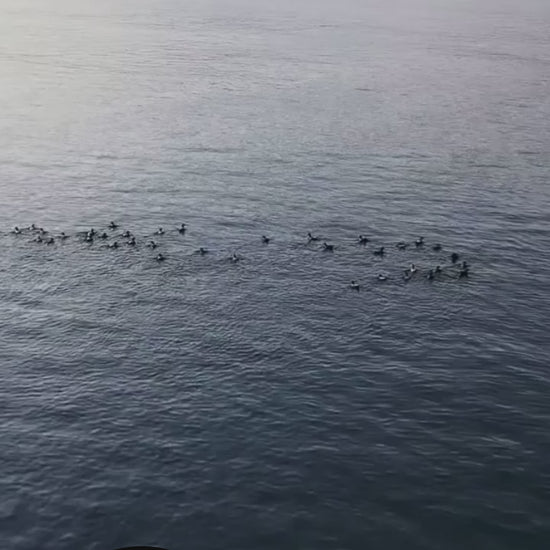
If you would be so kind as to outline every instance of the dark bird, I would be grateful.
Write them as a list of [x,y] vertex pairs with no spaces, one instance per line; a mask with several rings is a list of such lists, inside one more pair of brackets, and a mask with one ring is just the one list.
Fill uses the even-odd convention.
[[315,236],[312,235],[311,232],[308,232],[307,236],[308,238],[308,242],[317,241],[319,240],[319,237]]

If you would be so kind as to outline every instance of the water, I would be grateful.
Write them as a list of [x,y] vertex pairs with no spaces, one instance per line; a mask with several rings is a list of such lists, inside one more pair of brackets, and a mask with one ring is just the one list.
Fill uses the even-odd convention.
[[[13,550],[108,550],[133,543],[196,549],[544,549],[550,542],[550,421],[547,329],[549,308],[550,6],[546,1],[400,0],[285,1],[97,0],[2,0],[0,7],[0,221],[1,374],[0,532],[4,547]],[[158,265],[147,248],[109,250],[74,239],[48,247],[8,233],[12,226],[35,223],[70,234],[107,224],[113,218],[143,239],[161,224],[169,231],[159,240],[167,261]],[[472,264],[470,279],[402,282],[399,273],[413,261],[423,273],[455,250]],[[337,245],[334,255],[304,245],[307,230]],[[393,242],[426,236],[426,250],[396,251]],[[353,243],[359,232],[372,237],[366,250]],[[385,243],[389,255],[380,261],[370,251]],[[226,261],[233,250],[245,258],[234,266]],[[352,278],[363,283],[359,294],[346,287]],[[190,224],[185,237],[174,231],[181,221]],[[380,270],[392,276],[384,285],[374,279]],[[192,254],[201,245],[212,251],[203,257]],[[430,250],[435,241],[445,245],[441,254]],[[262,233],[274,237],[267,247],[260,242]]]

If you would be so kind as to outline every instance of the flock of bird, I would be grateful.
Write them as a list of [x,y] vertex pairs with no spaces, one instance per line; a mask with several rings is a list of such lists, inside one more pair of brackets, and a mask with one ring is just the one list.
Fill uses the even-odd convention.
[[[90,246],[97,241],[106,243],[106,247],[110,249],[117,249],[124,245],[130,247],[135,247],[138,243],[136,236],[131,231],[126,230],[121,233],[115,233],[121,228],[112,220],[107,226],[106,230],[97,231],[93,228],[86,232],[77,233],[76,238]],[[454,252],[449,257],[451,264],[446,266],[436,265],[424,275],[427,280],[433,281],[444,275],[460,279],[467,278],[469,274],[469,264],[465,261],[459,262],[460,257],[458,253]],[[14,227],[11,233],[18,236],[23,235],[31,235],[34,242],[48,245],[52,245],[59,241],[63,242],[70,238],[65,232],[61,232],[55,236],[43,228],[33,224],[24,228]],[[306,238],[306,245],[320,245],[321,250],[328,253],[334,252],[335,246],[308,231]],[[426,245],[423,237],[419,237],[412,243],[401,241],[394,246],[400,250],[405,250],[410,246],[416,249],[423,249]],[[160,226],[153,236],[147,237],[146,247],[154,251],[160,244],[153,237],[160,238],[167,232]],[[402,273],[402,280],[407,281],[419,275],[419,271],[414,263]],[[366,247],[371,240],[366,236],[361,234],[357,237],[356,244]],[[373,255],[382,258],[386,253],[386,247],[381,246],[373,250]],[[238,263],[243,258],[234,251],[228,259],[231,263]],[[357,291],[361,290],[361,284],[353,279],[349,284],[350,288]],[[179,234],[184,235],[188,226],[184,223],[175,229]],[[167,258],[159,251],[154,258],[157,262],[163,262]],[[431,246],[432,251],[439,252],[443,250],[442,244],[436,243]],[[265,246],[272,242],[270,237],[262,234],[261,241]],[[388,275],[380,273],[375,278],[381,282],[389,280]],[[203,256],[208,253],[208,249],[201,247],[195,253]]]

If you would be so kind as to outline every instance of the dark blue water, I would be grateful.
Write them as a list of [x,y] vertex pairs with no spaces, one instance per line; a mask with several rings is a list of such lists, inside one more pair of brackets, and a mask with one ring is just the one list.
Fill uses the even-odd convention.
[[[251,549],[546,549],[550,544],[550,383],[548,338],[550,243],[550,5],[544,0],[508,1],[255,1],[3,0],[0,5],[0,246],[0,539],[9,550],[106,550],[133,544],[155,544],[172,550]],[[112,218],[137,234],[138,246],[109,250],[102,243],[84,244],[77,232],[105,227]],[[73,238],[48,246],[8,232],[32,222]],[[458,281],[454,267],[430,283],[424,275],[437,264],[448,266],[452,250],[471,263],[470,277]],[[157,240],[167,261],[158,264],[144,242],[161,224],[168,232]],[[305,243],[308,230],[337,245],[333,254]],[[398,251],[395,242],[425,236],[427,246]],[[413,262],[419,273],[406,284],[400,275]],[[360,232],[372,238],[365,248],[354,242]],[[388,252],[382,260],[371,253],[384,244]],[[235,265],[226,260],[235,250],[244,259]],[[363,284],[360,293],[347,287],[351,278]],[[175,230],[182,221],[190,226],[184,237]],[[211,250],[205,257],[192,253],[201,245]]]

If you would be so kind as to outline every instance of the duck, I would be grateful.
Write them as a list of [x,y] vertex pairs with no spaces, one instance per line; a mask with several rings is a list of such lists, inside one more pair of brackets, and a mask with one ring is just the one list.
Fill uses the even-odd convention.
[[451,255],[451,260],[453,264],[456,264],[459,258],[459,254],[455,252],[454,251]]
[[427,273],[427,278],[428,280],[432,280],[436,277],[435,276],[434,270],[429,270],[428,275]]
[[93,237],[96,235],[96,232],[94,228],[91,228],[89,232],[87,233]]
[[204,255],[208,253],[208,250],[202,247],[200,247],[197,252],[200,255]]
[[385,250],[383,246],[373,252],[374,255],[379,256],[384,256],[384,250]]
[[89,243],[93,243],[93,236],[88,233],[85,238],[84,241],[84,242]]
[[32,231],[36,231],[37,229],[36,225],[33,223],[27,228]]
[[466,268],[462,268],[459,273],[458,278],[465,278],[469,276],[469,270],[466,266]]
[[232,263],[236,263],[240,261],[242,259],[235,253],[234,252],[230,258],[230,260]]
[[163,228],[161,227],[159,227],[156,233],[158,235],[164,235],[165,232]]
[[21,231],[18,226],[15,226],[13,230],[12,229],[12,234],[18,235],[21,234]]
[[[184,234],[186,231],[186,224],[184,223],[183,222],[179,228],[178,227],[178,231],[180,234]],[[161,229],[160,227],[159,229]]]
[[396,247],[401,250],[405,250],[409,245],[408,243],[404,241],[401,241],[396,244]]
[[265,244],[269,244],[270,240],[270,238],[264,235],[262,235],[262,239],[261,237],[263,243]]
[[113,221],[111,221],[108,226],[109,229],[113,230],[118,228],[118,225]]
[[150,248],[153,249],[157,248],[158,245],[157,244],[154,240],[152,240],[146,245]]
[[42,235],[38,235],[35,240],[35,242],[40,243],[44,242],[43,241],[42,237],[40,236]]
[[324,242],[323,245],[323,249],[324,251],[333,252],[334,250],[334,245],[330,244],[329,244],[326,242]]
[[311,232],[307,232],[308,242],[317,241],[319,240],[319,237],[312,235]]
[[377,275],[377,279],[380,281],[387,281],[388,277],[385,275],[380,273],[380,274]]
[[360,290],[360,285],[354,280],[352,280],[349,286],[350,286],[351,289],[358,291]]
[[414,263],[412,264],[411,265],[409,269],[410,273],[413,274],[417,272],[417,269]]
[[44,242],[48,245],[53,245],[55,242],[54,238],[52,237],[50,237]]
[[68,237],[69,236],[64,233],[66,232],[61,232],[58,238],[62,240],[66,240]]
[[434,244],[432,248],[435,251],[441,251],[442,249],[442,245],[438,243],[436,244]]
[[115,242],[109,244],[108,247],[108,248],[113,249],[117,249],[119,246],[117,241],[113,241]]
[[405,270],[404,275],[403,273],[403,278],[405,282],[407,282],[412,279],[412,275],[409,270]]
[[160,253],[159,253],[156,258],[157,263],[158,262],[161,262],[165,260],[165,257]]
[[361,245],[366,245],[369,241],[368,237],[364,236],[361,233],[358,237],[358,243]]
[[100,236],[99,238],[103,240],[108,239],[108,236],[106,232],[103,232]]
[[131,246],[135,246],[136,244],[136,240],[134,236],[132,236],[127,242],[128,245]]
[[467,269],[469,268],[469,264],[465,261],[463,261],[461,265],[462,269]]
[[440,265],[437,265],[435,269],[435,273],[438,274],[442,273],[442,269]]
[[420,237],[415,241],[415,245],[418,249],[418,247],[422,247],[424,244],[424,237]]

